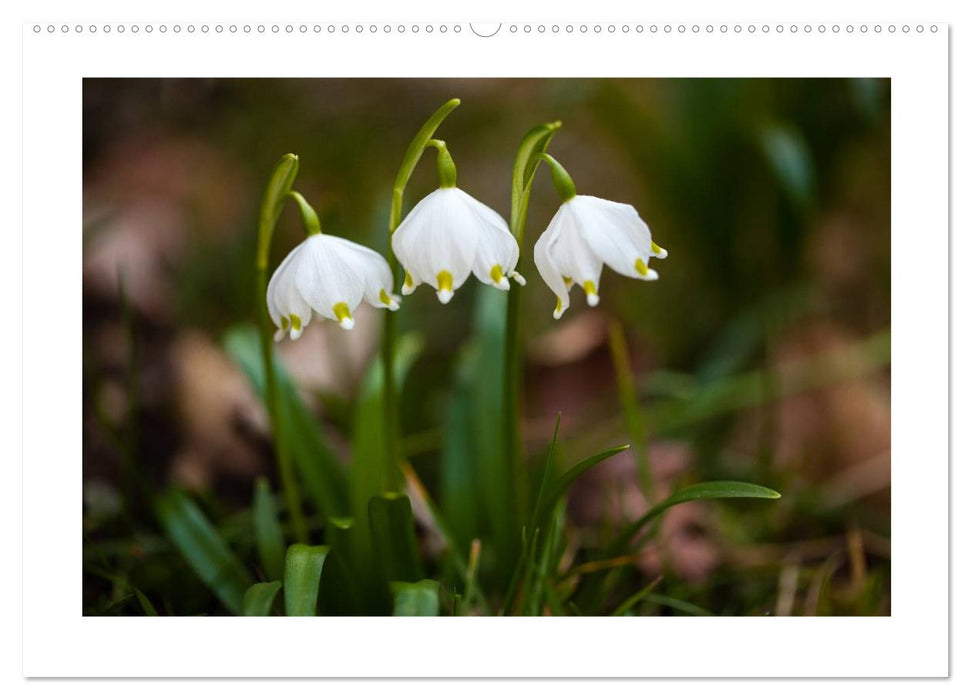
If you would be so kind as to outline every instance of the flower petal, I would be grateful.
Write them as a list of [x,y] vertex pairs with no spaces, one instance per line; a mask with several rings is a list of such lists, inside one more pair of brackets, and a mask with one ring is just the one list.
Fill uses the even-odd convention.
[[274,273],[268,286],[268,307],[274,315],[274,322],[282,331],[289,331],[291,339],[296,339],[302,334],[303,330],[312,321],[312,308],[295,287],[295,275],[306,252],[305,241],[291,251]]
[[281,281],[286,274],[287,269],[300,248],[302,244],[290,251],[273,273],[267,287],[266,298],[267,308],[270,316],[275,326],[281,331],[287,331],[289,322],[286,319],[289,314],[278,306],[275,300]]
[[589,247],[602,261],[619,274],[640,279],[652,279],[657,277],[647,266],[652,255],[651,231],[632,206],[589,196],[577,196],[575,200],[576,212],[580,220],[584,239]]
[[396,310],[399,306],[398,302],[392,294],[393,280],[391,269],[384,257],[372,249],[351,241],[342,238],[334,237],[334,248],[336,253],[344,258],[345,262],[356,270],[363,280],[363,288],[364,300],[374,307]]
[[[416,205],[404,220],[392,237],[392,247],[398,259],[410,274],[414,285],[425,283],[438,287],[438,278],[441,272],[450,273],[452,290],[458,289],[465,281],[471,272],[477,246],[476,219],[464,200],[470,196],[455,187],[438,189],[427,196]],[[411,291],[405,287],[403,293]]]
[[[559,234],[549,243],[548,254],[556,269],[561,275],[582,286],[588,291],[588,300],[592,306],[596,303],[591,296],[598,287],[603,264],[602,258],[590,247],[587,238],[584,213],[577,204],[578,196],[562,205],[551,223],[551,228],[556,226]],[[594,291],[589,291],[591,285]]]
[[534,262],[541,277],[553,292],[557,300],[553,318],[559,319],[569,306],[569,292],[562,273],[557,267],[549,252],[550,246],[556,242],[559,235],[559,225],[557,219],[558,213],[551,222],[549,226],[539,238],[534,246]]
[[364,277],[354,264],[342,255],[344,240],[337,237],[317,233],[305,241],[305,252],[294,261],[294,286],[309,306],[321,316],[334,320],[340,320],[334,309],[335,305],[343,303],[352,311],[359,305],[364,293]]
[[[504,290],[509,290],[509,282],[506,275],[513,274],[519,258],[519,247],[515,238],[511,233],[504,219],[495,211],[463,192],[462,193],[473,221],[475,235],[478,239],[471,272],[482,282]],[[521,280],[521,276],[516,273],[516,277]]]

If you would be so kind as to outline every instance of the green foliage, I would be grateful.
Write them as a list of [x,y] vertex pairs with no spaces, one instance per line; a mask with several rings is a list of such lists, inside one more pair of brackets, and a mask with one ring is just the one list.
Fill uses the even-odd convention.
[[[609,273],[603,276],[603,307],[586,313],[592,339],[605,312],[620,402],[612,385],[601,336],[581,360],[545,359],[536,349],[551,340],[548,299],[534,287],[530,242],[559,205],[541,162],[560,122],[535,127],[521,141],[513,162],[510,228],[521,244],[520,268],[531,284],[505,293],[472,282],[440,313],[432,343],[419,364],[417,336],[402,335],[393,354],[394,382],[386,382],[380,361],[371,362],[353,398],[308,397],[278,362],[264,366],[256,324],[230,327],[222,346],[244,372],[259,398],[276,383],[273,447],[292,462],[307,527],[301,532],[286,493],[274,493],[266,479],[225,488],[222,473],[192,499],[176,491],[153,497],[150,476],[168,468],[173,455],[154,449],[150,392],[130,393],[124,423],[115,425],[99,402],[112,386],[86,366],[85,407],[96,415],[107,447],[92,439],[92,451],[118,448],[118,466],[144,483],[110,512],[85,501],[85,614],[195,614],[228,611],[239,615],[761,615],[775,611],[783,570],[798,600],[782,614],[887,614],[889,595],[889,523],[868,500],[833,500],[828,481],[807,484],[812,455],[779,465],[772,450],[784,437],[772,422],[777,407],[791,397],[810,400],[834,387],[866,384],[885,392],[891,362],[882,177],[889,192],[889,81],[533,81],[528,106],[482,83],[489,98],[466,102],[448,146],[462,167],[462,179],[499,209],[495,188],[481,185],[503,180],[502,160],[529,121],[560,116],[572,129],[563,154],[581,192],[630,201],[672,252],[656,285],[641,285]],[[360,232],[360,242],[386,242],[386,195],[392,173],[383,166],[427,115],[423,100],[388,100],[394,111],[382,112],[381,100],[368,98],[371,113],[305,109],[312,119],[266,108],[265,90],[278,90],[273,103],[301,106],[297,95],[311,93],[315,104],[321,83],[268,86],[271,81],[235,84],[234,100],[215,99],[202,122],[220,151],[236,155],[244,186],[284,148],[299,148],[304,169],[328,185],[319,220],[329,232]],[[272,267],[268,238],[279,222],[272,261],[299,235],[296,214],[280,217],[285,194],[292,189],[298,161],[285,157],[272,174],[261,208],[257,191],[248,223],[228,217],[218,236],[206,237],[213,220],[189,211],[190,247],[195,253],[171,269],[177,297],[204,300],[206,314],[175,310],[172,321],[131,323],[144,310],[123,300],[122,323],[128,335],[213,327],[240,318],[238,260]],[[787,497],[779,503],[708,507],[704,526],[718,533],[711,541],[731,554],[701,585],[679,576],[658,534],[667,510],[692,501],[780,498],[778,492],[744,480],[775,485]],[[602,506],[610,515],[591,525],[579,517],[579,478],[631,442],[647,503],[642,513]],[[404,185],[456,101],[446,102],[413,138],[394,183],[392,222],[404,213]],[[673,476],[654,469],[660,487],[674,490],[660,503],[652,487],[647,440],[677,441],[694,461]],[[387,436],[401,432],[389,415],[386,388],[401,389],[413,364],[408,393],[396,401],[410,433],[407,464]],[[428,328],[417,293],[398,314],[387,314],[387,328]],[[792,341],[795,331],[821,321],[839,330],[836,341],[818,346]],[[866,553],[843,557],[842,533],[863,524]],[[740,428],[758,423],[757,454],[739,445]],[[543,426],[563,407],[564,423],[543,450]],[[831,542],[839,556],[810,554],[801,559],[801,545]],[[164,536],[140,515],[139,498],[153,505]],[[444,100],[455,85],[429,82],[430,99]],[[557,384],[589,369],[589,389]],[[140,367],[125,367],[125,389],[139,387]],[[848,246],[841,265],[828,270],[834,246]],[[522,349],[529,348],[527,391],[521,390]],[[411,95],[411,83],[386,84],[391,96]],[[661,551],[656,572],[645,563],[645,548]],[[268,446],[250,432],[241,436],[268,457]],[[141,343],[138,364],[151,357],[152,343]],[[416,173],[414,183],[425,185],[432,174]],[[627,471],[621,488],[634,490]]]
[[[348,499],[346,475],[344,469],[324,438],[317,420],[301,398],[283,367],[275,361],[274,365],[281,401],[281,422],[279,439],[285,441],[290,449],[302,483],[319,512],[334,516],[346,515]],[[244,371],[257,394],[265,398],[265,379],[260,357],[259,337],[256,329],[248,325],[232,328],[224,337],[224,347]]]
[[409,498],[403,494],[386,494],[369,499],[368,516],[374,557],[385,579],[391,581],[413,582],[422,578],[421,564],[415,534],[415,527]]
[[273,580],[280,580],[283,576],[285,552],[285,542],[283,532],[278,520],[275,499],[266,478],[259,478],[256,483],[254,498],[253,513],[254,527],[256,542],[261,564],[266,578]]
[[234,614],[241,613],[244,594],[252,582],[243,564],[231,550],[200,509],[185,494],[172,490],[162,495],[156,503],[156,513],[167,535],[196,574],[217,596],[225,607]]
[[302,544],[293,544],[287,549],[284,578],[284,596],[286,616],[313,616],[317,614],[317,607],[322,571],[330,550],[329,546],[313,546]]
[[282,581],[276,580],[269,582],[253,584],[245,593],[242,603],[242,616],[267,616],[271,615],[273,605],[282,586]]
[[[370,557],[369,538],[370,500],[379,494],[400,489],[402,479],[399,471],[389,472],[385,464],[386,444],[385,422],[387,417],[383,391],[383,363],[376,359],[368,369],[358,395],[352,435],[352,457],[349,473],[350,513],[356,525],[351,532],[359,562],[366,562]],[[398,340],[394,365],[394,382],[400,389],[409,370],[421,351],[422,341],[418,335],[406,335]]]
[[429,580],[422,580],[413,583],[397,582],[392,583],[394,602],[393,616],[437,616],[439,609],[439,585],[437,581]]

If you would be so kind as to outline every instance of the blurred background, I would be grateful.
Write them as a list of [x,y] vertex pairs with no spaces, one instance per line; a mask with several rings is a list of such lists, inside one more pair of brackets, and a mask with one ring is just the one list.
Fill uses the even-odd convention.
[[[525,276],[523,336],[526,348],[524,431],[530,470],[539,470],[558,411],[562,451],[573,461],[623,441],[635,447],[595,468],[573,488],[567,513],[576,548],[646,510],[637,467],[648,467],[656,500],[681,484],[713,479],[751,480],[784,493],[773,503],[693,503],[672,510],[625,574],[646,581],[663,574],[662,592],[722,615],[888,615],[890,603],[890,82],[876,79],[253,80],[85,79],[83,92],[84,204],[83,252],[84,613],[143,614],[130,583],[168,614],[220,613],[219,605],[170,546],[132,491],[176,484],[194,493],[234,546],[253,548],[243,524],[258,475],[276,479],[266,415],[245,376],[222,346],[226,331],[255,319],[253,273],[258,209],[266,179],[282,153],[297,153],[301,164],[296,186],[317,210],[324,230],[385,251],[391,185],[406,146],[427,115],[452,96],[463,102],[439,131],[455,159],[461,187],[508,218],[512,161],[522,135],[537,122],[564,121],[549,150],[571,172],[579,192],[633,204],[670,256],[654,263],[661,280],[644,284],[604,270],[599,308],[589,310],[578,295],[561,322],[552,321],[554,298],[532,266],[532,246],[559,205],[545,169],[535,179],[520,270]],[[426,344],[404,386],[404,450],[434,499],[450,485],[441,473],[458,364],[484,287],[470,280],[446,307],[424,286],[398,311],[401,330],[420,329]],[[337,454],[346,454],[355,393],[380,341],[380,314],[362,305],[354,332],[314,322],[300,341],[276,348]],[[624,346],[636,389],[640,424],[626,420],[617,379],[617,349]],[[304,236],[295,209],[286,209],[273,242],[272,267]],[[406,192],[405,210],[437,185],[433,157],[422,160]],[[432,553],[437,543],[430,527],[421,542]]]

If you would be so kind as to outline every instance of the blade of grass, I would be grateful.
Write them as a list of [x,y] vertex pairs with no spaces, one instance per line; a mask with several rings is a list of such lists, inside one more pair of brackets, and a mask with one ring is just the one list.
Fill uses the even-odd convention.
[[467,571],[466,572],[464,592],[456,611],[456,615],[462,616],[466,616],[471,608],[477,597],[481,597],[484,604],[484,597],[475,595],[478,593],[477,580],[477,576],[479,561],[481,553],[481,544],[480,540],[476,539],[471,542]]
[[663,578],[663,576],[658,576],[644,588],[627,599],[612,613],[612,616],[622,616],[632,609],[635,605],[651,595],[653,591]]
[[323,566],[330,550],[329,546],[312,546],[304,544],[295,544],[287,548],[284,577],[284,596],[286,616],[315,616]]
[[623,530],[609,550],[615,553],[625,547],[646,524],[673,506],[691,501],[736,498],[779,499],[782,494],[763,486],[744,482],[726,481],[713,481],[696,484],[682,489],[649,510],[643,516]]
[[281,581],[275,580],[270,582],[256,583],[248,589],[244,595],[242,605],[242,615],[247,616],[270,616],[274,602],[282,586]]
[[614,455],[629,449],[630,445],[620,445],[604,451],[579,462],[558,478],[539,503],[537,522],[541,523],[548,519],[558,500],[566,494],[573,482],[594,466]]
[[623,412],[632,444],[642,489],[648,502],[652,500],[653,488],[648,449],[648,433],[644,416],[639,404],[629,352],[622,325],[616,318],[611,318],[608,327],[609,344]]
[[[278,427],[281,439],[287,442],[300,478],[321,517],[347,515],[347,474],[343,466],[326,442],[316,418],[303,401],[285,370],[277,361],[273,363],[279,397],[281,421]],[[258,333],[252,325],[240,325],[229,330],[224,337],[223,344],[227,352],[243,370],[255,392],[265,401],[266,387],[264,367],[261,358]]]
[[[765,487],[744,482],[716,481],[696,484],[679,491],[647,511],[643,516],[623,530],[604,550],[604,559],[613,559],[626,554],[632,554],[638,549],[634,539],[643,528],[669,508],[688,501],[734,498],[780,499],[780,493]],[[614,585],[620,578],[621,568],[613,568],[593,573],[583,578],[572,598],[575,603],[591,614],[597,614],[609,596]]]
[[257,549],[264,574],[268,580],[282,580],[284,567],[285,551],[285,544],[283,532],[278,519],[276,503],[268,481],[262,477],[257,480],[254,492],[253,521]]
[[371,537],[374,559],[387,581],[415,582],[423,578],[410,500],[404,493],[388,493],[371,499],[368,506]]
[[[471,560],[467,563],[462,559],[457,538],[452,533],[449,526],[449,522],[438,508],[419,478],[417,474],[408,462],[403,461],[400,466],[411,496],[418,499],[425,507],[430,515],[435,526],[444,542],[448,554],[457,572],[468,571],[472,564]],[[488,610],[488,604],[478,586],[477,579],[473,576],[472,581],[466,580],[465,597],[478,596],[483,606]],[[481,541],[477,539],[470,543],[470,552],[481,552]]]
[[507,589],[500,615],[505,615],[509,610],[519,583],[519,575],[523,572],[523,581],[525,586],[531,578],[532,557],[530,553],[535,546],[534,540],[540,518],[540,512],[550,479],[560,423],[562,415],[558,413],[547,455],[544,469],[534,507],[528,526],[523,529],[520,552],[519,556]]
[[[354,544],[354,556],[357,567],[362,570],[370,567],[371,548],[369,504],[371,499],[381,494],[400,490],[402,478],[398,468],[392,474],[386,471],[386,447],[384,443],[387,437],[384,424],[386,417],[384,398],[383,363],[380,358],[375,358],[367,372],[360,388],[354,415],[351,468],[348,475],[350,488],[351,514],[355,524],[350,533]],[[395,383],[400,391],[408,372],[420,353],[423,344],[418,334],[410,334],[398,338],[394,365]]]
[[231,613],[238,614],[241,610],[243,597],[252,582],[245,568],[195,503],[182,493],[172,490],[162,495],[156,503],[156,513],[167,535],[203,583],[214,592],[223,604]]
[[712,616],[711,612],[701,607],[688,602],[679,600],[666,595],[650,593],[644,596],[645,601],[680,611],[693,616]]

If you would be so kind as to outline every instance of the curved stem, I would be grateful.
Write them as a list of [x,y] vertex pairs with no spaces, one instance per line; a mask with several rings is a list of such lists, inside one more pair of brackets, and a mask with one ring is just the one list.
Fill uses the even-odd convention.
[[[503,399],[502,412],[504,423],[503,447],[516,523],[525,522],[526,513],[524,473],[522,466],[524,460],[521,431],[521,404],[522,379],[520,323],[522,301],[521,290],[518,285],[512,285],[507,298],[504,345],[503,386]],[[562,126],[557,122],[540,125],[527,132],[518,149],[513,168],[512,201],[510,219],[510,229],[521,250],[524,242],[526,218],[531,190],[536,170],[555,132]]]
[[282,436],[280,398],[273,358],[273,347],[271,322],[265,307],[269,253],[274,229],[298,170],[298,158],[292,154],[287,154],[278,163],[271,177],[265,193],[261,209],[255,267],[256,303],[262,361],[265,384],[265,401],[269,418],[272,440],[287,509],[293,534],[297,541],[304,542],[308,541],[308,530],[302,509],[300,496],[292,461],[288,446]]
[[[407,148],[394,182],[391,201],[386,258],[392,270],[394,288],[401,284],[401,276],[391,243],[393,235],[402,221],[403,197],[405,188],[419,160],[431,141],[438,126],[461,102],[453,98],[441,106],[421,127]],[[385,444],[386,458],[384,479],[386,487],[391,488],[397,479],[399,458],[400,422],[397,393],[394,378],[395,343],[397,328],[397,314],[385,313],[382,343],[383,401],[385,416]]]

